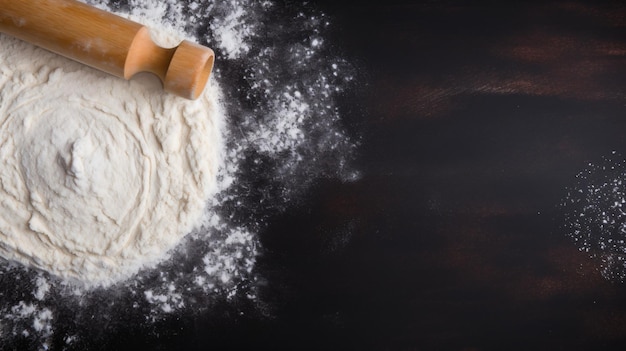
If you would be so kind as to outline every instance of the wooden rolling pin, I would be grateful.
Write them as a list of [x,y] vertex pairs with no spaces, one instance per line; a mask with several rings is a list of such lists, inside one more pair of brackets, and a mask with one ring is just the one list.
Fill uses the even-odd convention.
[[150,72],[155,74],[161,79],[165,90],[188,99],[195,99],[200,96],[209,78],[213,66],[214,52],[210,49],[186,40],[176,47],[167,49],[157,45],[152,41],[148,29],[142,25],[74,0],[0,0],[0,31],[108,73],[127,79],[140,72]]

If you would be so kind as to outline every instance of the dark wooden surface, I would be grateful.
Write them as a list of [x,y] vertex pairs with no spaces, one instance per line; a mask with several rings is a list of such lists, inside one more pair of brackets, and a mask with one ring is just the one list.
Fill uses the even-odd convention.
[[361,84],[342,99],[341,107],[348,132],[362,138],[357,164],[363,175],[356,182],[320,181],[291,209],[278,217],[261,233],[264,250],[257,269],[267,280],[260,290],[262,306],[228,306],[202,317],[163,325],[170,338],[156,338],[161,348],[195,349],[438,350],[593,350],[626,348],[626,284],[602,278],[598,263],[579,250],[562,229],[563,212],[558,206],[579,170],[616,150],[626,155],[626,6],[617,1],[477,2],[391,0],[371,3],[359,1],[316,1],[311,3],[328,13],[334,26],[329,42],[358,67]]
[[562,211],[558,206],[579,170],[613,151],[626,152],[626,6],[618,2],[471,2],[439,1],[327,2],[317,3],[334,18],[334,42],[359,66],[368,85],[343,102],[348,129],[364,136],[359,161],[364,177],[349,185],[328,181],[311,190],[306,202],[278,219],[264,234],[264,243],[271,253],[260,262],[270,278],[264,295],[277,309],[273,321],[249,324],[250,339],[286,348],[402,350],[447,349],[465,350],[538,349],[619,349],[626,346],[626,285],[604,279],[598,272],[599,264],[580,251],[561,229]]

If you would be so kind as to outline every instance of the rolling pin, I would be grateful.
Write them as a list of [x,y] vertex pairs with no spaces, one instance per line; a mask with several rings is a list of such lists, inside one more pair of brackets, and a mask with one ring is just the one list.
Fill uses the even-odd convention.
[[215,54],[211,49],[186,40],[174,48],[163,48],[155,44],[150,37],[149,31],[145,26],[74,0],[0,0],[0,31],[7,34],[113,75],[127,79],[140,72],[151,72],[159,77],[166,91],[188,99],[196,99],[202,93],[211,73]]

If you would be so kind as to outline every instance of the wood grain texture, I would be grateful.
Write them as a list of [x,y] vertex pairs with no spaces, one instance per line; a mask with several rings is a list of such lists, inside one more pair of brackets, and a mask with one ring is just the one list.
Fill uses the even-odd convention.
[[213,66],[214,54],[211,49],[187,41],[175,48],[168,49],[162,48],[154,43],[147,28],[142,25],[107,12],[74,0],[0,0],[0,31],[43,48],[113,75],[127,79],[141,72],[149,72],[159,76],[167,91],[189,99],[196,99],[202,92],[209,78]]

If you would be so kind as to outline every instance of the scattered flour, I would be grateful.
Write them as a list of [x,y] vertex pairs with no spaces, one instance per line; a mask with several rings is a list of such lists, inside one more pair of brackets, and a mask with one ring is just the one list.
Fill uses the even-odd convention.
[[245,8],[238,6],[237,2],[232,2],[233,8],[223,19],[214,21],[211,25],[210,28],[217,40],[218,47],[224,51],[229,59],[235,59],[250,51],[250,47],[246,40],[251,36],[255,28],[244,23]]
[[576,184],[569,189],[567,195],[562,203],[562,207],[565,211],[564,227],[568,236],[572,238],[580,250],[590,255],[591,258],[599,260],[601,273],[607,280],[622,281],[626,280],[626,160],[615,151],[608,157],[603,157],[601,161],[596,164],[590,163],[587,168],[576,175]]
[[48,308],[39,306],[39,305],[22,301],[7,309],[0,310],[4,317],[1,327],[3,337],[10,336],[17,336],[27,338],[33,338],[40,341],[39,346],[43,349],[48,349],[48,338],[52,335],[54,331],[52,323],[54,319],[53,312]]

